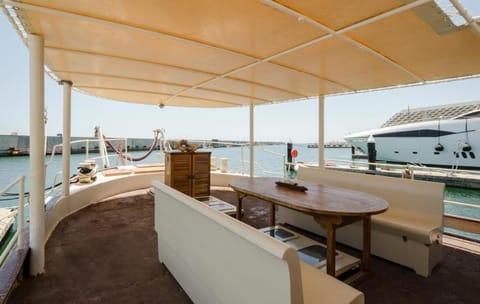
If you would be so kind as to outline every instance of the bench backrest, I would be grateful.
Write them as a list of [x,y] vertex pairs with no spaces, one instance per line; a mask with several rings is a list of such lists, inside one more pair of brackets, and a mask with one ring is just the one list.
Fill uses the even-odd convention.
[[431,182],[364,174],[359,173],[355,173],[300,166],[298,173],[297,179],[308,181],[366,192],[380,197],[386,200],[390,204],[387,213],[398,215],[405,217],[421,217],[423,221],[433,224],[442,225],[443,221],[444,205],[444,184]]
[[155,202],[155,227],[158,236],[159,258],[166,266],[195,303],[303,303],[301,275],[298,256],[294,249],[267,236],[253,228],[233,218],[210,208],[204,204],[159,182],[154,182]]

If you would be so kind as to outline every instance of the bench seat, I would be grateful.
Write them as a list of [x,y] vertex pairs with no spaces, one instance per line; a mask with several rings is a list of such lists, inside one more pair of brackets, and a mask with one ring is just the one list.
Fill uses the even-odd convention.
[[389,230],[393,233],[401,231],[402,236],[426,245],[441,241],[442,231],[440,227],[422,222],[414,218],[409,218],[396,215],[392,215],[387,213],[373,216],[372,219],[372,225],[376,226],[379,229]]
[[[389,209],[384,213],[372,216],[372,232],[371,253],[413,269],[422,276],[429,276],[434,266],[441,261],[441,241],[443,229],[444,197],[444,184],[387,177],[337,171],[301,166],[298,172],[298,179],[318,183],[361,191],[381,197],[389,203]],[[280,223],[287,223],[316,233],[325,236],[324,230],[315,222],[311,216],[288,209],[279,207],[278,218]],[[362,248],[362,226],[360,222],[337,229],[337,240],[350,246],[360,249]]]
[[266,235],[262,232],[248,225],[209,207],[202,203],[159,182],[153,182],[155,197],[155,229],[157,233],[159,260],[166,266],[194,303],[239,303],[292,303],[296,304],[307,303],[364,303],[363,293],[315,268],[300,261],[297,252],[287,245]]

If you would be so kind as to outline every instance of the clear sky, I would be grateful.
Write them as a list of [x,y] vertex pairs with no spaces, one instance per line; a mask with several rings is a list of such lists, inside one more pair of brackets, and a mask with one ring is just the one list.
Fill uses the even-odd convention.
[[[160,109],[156,106],[139,105],[100,99],[73,92],[72,97],[72,136],[93,136],[95,126],[102,126],[105,135],[112,137],[152,137],[154,129],[165,128],[168,138],[249,140],[249,112],[248,107],[224,109],[199,109],[167,107]],[[356,94],[329,97],[325,99],[325,141],[340,140],[350,133],[378,127],[395,113],[408,107],[412,108],[448,104],[480,101],[480,77],[471,79],[428,85]],[[0,12],[0,104],[1,108],[0,134],[8,134],[14,132],[29,134],[28,52],[26,47],[8,22],[4,14]],[[255,108],[255,140],[291,141],[295,143],[316,142],[318,137],[318,105],[315,99],[271,105],[259,106]],[[47,134],[52,135],[62,132],[62,87],[46,76],[46,105],[48,113]]]

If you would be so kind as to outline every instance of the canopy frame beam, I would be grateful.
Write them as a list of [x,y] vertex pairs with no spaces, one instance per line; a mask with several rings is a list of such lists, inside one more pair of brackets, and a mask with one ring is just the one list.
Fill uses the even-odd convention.
[[420,82],[426,81],[408,69],[364,44],[344,35],[345,33],[380,20],[397,14],[432,1],[433,0],[419,0],[399,7],[376,16],[372,17],[339,30],[335,30],[320,23],[292,9],[271,0],[260,0],[262,3],[298,19],[307,22],[317,28],[328,33],[325,37],[325,39],[336,37],[341,39],[354,46],[358,47],[388,64],[400,70],[406,74]]
[[450,0],[451,3],[459,13],[465,20],[467,23],[472,29],[479,39],[480,37],[480,27],[472,17],[458,0]]
[[[133,31],[157,37],[159,37],[192,45],[211,49],[253,60],[255,65],[266,62],[265,59],[262,59],[236,51],[193,40],[157,31],[150,30],[143,28],[121,23],[83,15],[81,15],[56,9],[43,7],[41,6],[16,2],[9,0],[0,0],[0,3],[27,10],[36,11],[42,13],[50,14],[62,17],[74,19],[110,26],[121,29]],[[350,88],[348,86],[317,75],[305,73],[309,75],[330,83],[347,88]],[[293,71],[304,73],[306,72],[301,71],[285,66],[274,63],[271,63]],[[243,67],[239,67],[238,69],[231,70],[236,72],[243,70]],[[212,80],[220,79],[223,74],[219,75],[219,76],[212,78]],[[250,67],[249,63],[246,67]],[[202,83],[204,86],[206,83]]]
[[[106,57],[111,59],[126,60],[139,63],[165,67],[191,72],[199,73],[214,77],[219,75],[213,73],[189,68],[170,65],[162,63],[155,62],[138,59],[134,58],[117,56],[112,54],[94,53],[80,50],[59,48],[50,46],[45,46],[45,50],[57,50],[61,51],[81,54],[93,56],[97,56]],[[259,86],[262,87],[283,92],[294,95],[298,95],[298,98],[306,98],[310,97],[301,93],[288,90],[278,87],[267,84],[257,82],[253,82],[248,80],[237,78],[228,78],[231,80]],[[301,71],[296,71],[310,76],[318,78],[317,76],[305,73]],[[172,83],[175,85],[189,87],[189,85]],[[59,71],[62,72],[70,72],[68,71]],[[56,72],[56,70],[52,70],[52,72]]]

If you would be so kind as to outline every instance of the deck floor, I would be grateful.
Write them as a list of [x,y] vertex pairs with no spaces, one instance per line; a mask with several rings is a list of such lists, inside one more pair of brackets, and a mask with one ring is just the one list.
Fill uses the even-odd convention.
[[[153,226],[153,198],[144,192],[130,196],[116,197],[86,208],[65,219],[60,223],[47,244],[46,251],[46,273],[36,278],[25,278],[11,295],[7,303],[193,303],[164,266],[158,262],[156,237]],[[365,293],[367,303],[477,303],[480,296],[480,255],[444,246],[444,261],[435,268],[430,278],[424,278],[417,275],[411,270],[379,258],[372,257],[371,275],[354,286]],[[268,222],[269,204],[247,197],[244,201],[245,212],[244,221],[258,228],[266,226]],[[212,195],[235,204],[235,193],[223,189],[213,191]],[[348,247],[338,246],[342,250],[359,257],[359,252]]]

